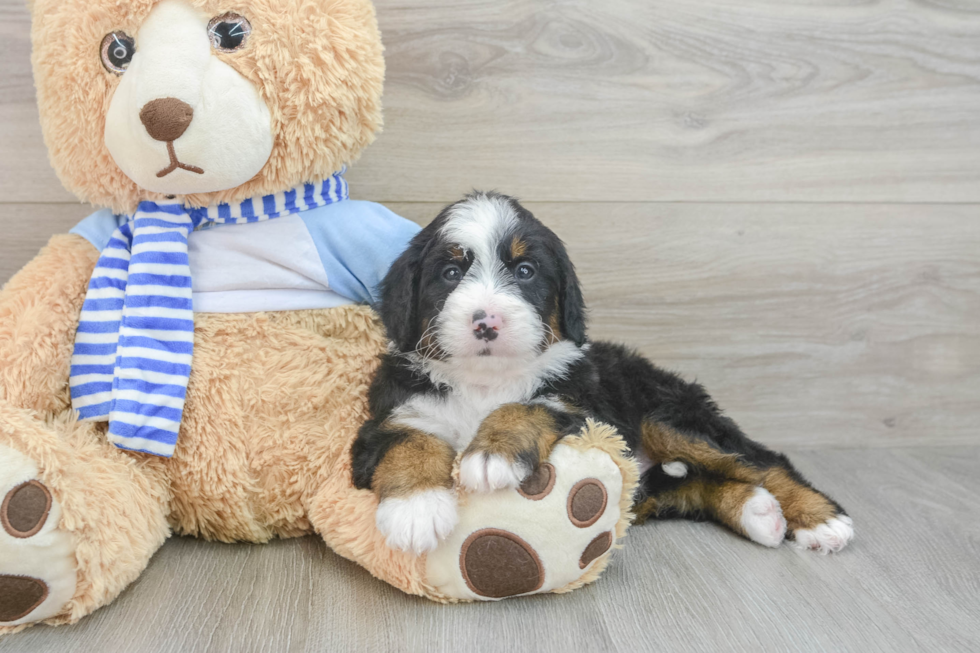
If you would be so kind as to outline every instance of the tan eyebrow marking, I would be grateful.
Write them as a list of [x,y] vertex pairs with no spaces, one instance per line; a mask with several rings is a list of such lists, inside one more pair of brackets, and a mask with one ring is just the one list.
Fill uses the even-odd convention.
[[450,248],[450,255],[454,261],[462,262],[465,258],[465,250],[458,245],[454,245],[454,246]]
[[514,236],[511,241],[510,250],[511,257],[515,259],[524,255],[527,250],[527,243],[516,236]]

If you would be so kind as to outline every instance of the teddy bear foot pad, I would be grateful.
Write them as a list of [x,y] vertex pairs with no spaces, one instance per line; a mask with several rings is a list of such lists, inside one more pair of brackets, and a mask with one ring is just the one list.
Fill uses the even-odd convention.
[[48,487],[40,480],[37,465],[24,455],[0,444],[0,627],[39,621],[57,615],[74,594],[77,585],[72,537],[58,528],[61,516],[61,509]]
[[427,559],[428,581],[438,593],[449,599],[492,600],[519,595],[559,591],[591,580],[598,575],[597,560],[604,562],[616,539],[617,525],[621,518],[621,497],[624,480],[618,466],[607,453],[596,449],[585,450],[559,443],[549,458],[518,489],[500,490],[492,493],[466,495],[460,506],[460,523],[454,531]]

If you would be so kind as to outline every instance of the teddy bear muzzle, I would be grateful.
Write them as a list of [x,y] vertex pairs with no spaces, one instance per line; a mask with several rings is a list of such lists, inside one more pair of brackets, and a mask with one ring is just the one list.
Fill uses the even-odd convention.
[[172,142],[181,136],[190,124],[193,118],[194,110],[190,105],[176,98],[168,97],[153,100],[144,105],[139,114],[140,120],[152,138],[159,141]]
[[163,177],[179,168],[198,174],[203,174],[204,170],[199,167],[186,164],[179,161],[174,146],[174,141],[184,134],[193,119],[194,111],[190,105],[176,98],[168,97],[153,100],[145,104],[139,113],[139,117],[147,132],[154,140],[166,142],[169,159],[169,165],[158,172],[156,177]]

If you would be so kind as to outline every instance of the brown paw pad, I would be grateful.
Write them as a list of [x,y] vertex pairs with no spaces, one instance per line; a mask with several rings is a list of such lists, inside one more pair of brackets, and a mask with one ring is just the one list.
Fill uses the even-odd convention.
[[535,591],[541,588],[544,582],[544,569],[539,557],[529,544],[515,534],[499,529],[488,528],[474,532],[463,543],[460,555],[460,569],[467,586],[478,595],[493,598],[502,598]]
[[612,532],[607,531],[596,536],[585,549],[579,561],[579,567],[583,569],[596,559],[609,550],[613,542],[613,536]]
[[20,576],[0,575],[0,622],[9,622],[23,618],[44,602],[48,594],[48,588],[45,583],[35,578]]
[[580,481],[573,486],[569,493],[567,504],[567,510],[570,521],[579,528],[585,528],[594,524],[601,516],[605,510],[608,498],[606,489],[602,483],[596,479],[588,478]]
[[52,506],[52,497],[47,488],[39,481],[31,480],[14,487],[4,498],[0,510],[0,522],[7,533],[16,538],[28,538],[40,531],[46,521]]
[[518,490],[521,495],[530,500],[535,501],[542,499],[550,493],[554,486],[556,478],[556,473],[554,467],[549,462],[544,462],[529,476],[522,482]]

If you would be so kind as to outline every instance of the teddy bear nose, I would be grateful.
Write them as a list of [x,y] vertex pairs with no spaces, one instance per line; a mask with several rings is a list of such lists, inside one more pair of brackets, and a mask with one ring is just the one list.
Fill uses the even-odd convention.
[[193,118],[193,108],[185,102],[175,98],[159,98],[151,101],[144,105],[139,114],[140,119],[150,136],[155,140],[170,142],[180,137],[186,130]]

